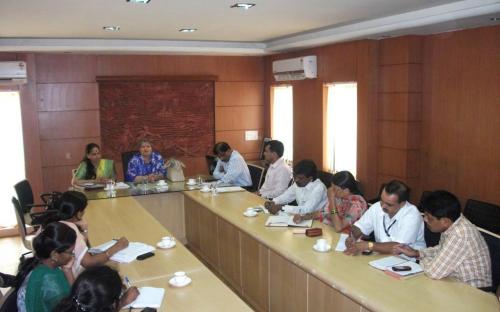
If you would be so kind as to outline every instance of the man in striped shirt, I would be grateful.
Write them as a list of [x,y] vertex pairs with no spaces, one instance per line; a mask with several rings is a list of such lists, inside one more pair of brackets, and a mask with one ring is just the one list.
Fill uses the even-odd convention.
[[456,196],[446,191],[434,191],[423,201],[424,219],[430,231],[441,234],[439,245],[418,251],[404,245],[398,245],[394,247],[394,254],[403,254],[420,259],[420,263],[426,275],[434,279],[440,279],[448,276],[483,290],[490,290],[492,285],[491,262],[488,246],[477,228],[461,214],[460,204]]

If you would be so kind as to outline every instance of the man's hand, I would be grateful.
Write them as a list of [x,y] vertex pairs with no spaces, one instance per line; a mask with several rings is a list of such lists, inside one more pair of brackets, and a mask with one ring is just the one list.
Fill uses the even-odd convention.
[[296,225],[297,224],[303,221],[304,219],[302,215],[298,214],[296,214],[295,216],[294,214],[293,221]]
[[346,241],[346,245],[347,249],[344,252],[344,254],[349,255],[357,255],[363,251],[366,250],[368,250],[368,242],[362,241],[353,243],[349,246],[347,246],[347,239]]
[[403,244],[400,244],[393,247],[393,254],[397,255],[402,254],[406,255],[407,256],[417,258],[420,256],[418,251],[408,246]]
[[280,211],[283,205],[280,205],[276,204],[272,201],[266,201],[264,205],[267,210],[272,214],[274,215],[275,214],[279,212],[277,211]]

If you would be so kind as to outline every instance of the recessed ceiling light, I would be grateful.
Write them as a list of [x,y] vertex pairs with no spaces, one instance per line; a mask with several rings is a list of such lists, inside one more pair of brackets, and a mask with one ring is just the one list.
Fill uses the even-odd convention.
[[118,31],[120,30],[120,26],[103,26],[103,30],[106,31],[111,31],[109,32]]
[[500,21],[500,17],[493,17],[489,19],[492,21]]
[[128,2],[137,3],[143,4],[147,4],[152,0],[125,0]]
[[178,30],[180,31],[178,32],[182,32],[189,33],[197,31],[197,29],[195,28],[183,28]]
[[255,6],[257,4],[253,3],[237,3],[229,7],[232,8],[239,8],[244,9],[246,10],[251,8]]

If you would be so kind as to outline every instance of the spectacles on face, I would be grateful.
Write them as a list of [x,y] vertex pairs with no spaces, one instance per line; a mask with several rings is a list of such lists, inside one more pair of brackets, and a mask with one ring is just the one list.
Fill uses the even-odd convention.
[[75,253],[73,249],[72,251],[64,251],[60,252],[68,255],[72,257],[75,257]]

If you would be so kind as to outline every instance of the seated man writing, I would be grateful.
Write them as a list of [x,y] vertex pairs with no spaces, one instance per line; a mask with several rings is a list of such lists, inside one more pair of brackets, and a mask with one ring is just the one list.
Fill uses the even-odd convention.
[[446,191],[434,191],[423,201],[424,219],[429,229],[433,232],[442,234],[438,245],[433,247],[423,249],[419,251],[404,245],[398,245],[394,247],[394,254],[403,254],[420,259],[420,263],[426,275],[434,279],[439,279],[449,276],[475,287],[481,288],[489,291],[492,285],[491,261],[488,247],[483,237],[475,226],[461,214],[460,204],[456,196]]
[[[424,236],[424,225],[422,217],[416,207],[408,202],[409,196],[409,187],[400,181],[394,180],[385,185],[381,193],[381,200],[370,207],[357,222],[352,225],[350,237],[346,240],[346,249],[345,254],[352,255],[356,255],[363,251],[374,251],[387,254],[393,252],[393,247],[400,244],[407,244],[416,249],[421,249],[426,247]],[[364,235],[368,235],[373,231],[376,242],[357,241]]]
[[[290,214],[297,214],[302,215],[321,210],[328,203],[326,188],[324,184],[317,177],[317,169],[315,163],[310,160],[301,160],[294,166],[293,173],[295,183],[291,186],[281,195],[265,203],[265,207],[273,214],[277,214],[280,210]],[[297,206],[286,205],[296,200]]]
[[213,147],[213,152],[219,159],[217,162],[213,175],[215,179],[222,183],[226,183],[238,186],[252,186],[252,182],[248,166],[240,153],[234,150],[225,142],[219,142]]

